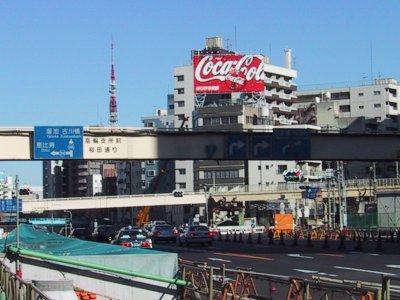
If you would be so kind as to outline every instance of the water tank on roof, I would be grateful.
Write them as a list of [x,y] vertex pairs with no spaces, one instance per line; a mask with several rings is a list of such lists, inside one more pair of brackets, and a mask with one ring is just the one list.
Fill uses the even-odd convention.
[[324,99],[326,100],[330,100],[331,98],[331,93],[328,91],[324,93]]
[[206,38],[206,47],[207,49],[212,48],[222,48],[222,38],[220,37],[209,37],[211,38]]

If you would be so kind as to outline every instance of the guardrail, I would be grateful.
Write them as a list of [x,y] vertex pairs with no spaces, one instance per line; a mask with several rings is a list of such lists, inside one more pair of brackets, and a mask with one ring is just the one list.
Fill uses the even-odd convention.
[[249,269],[240,268],[234,269],[227,269],[224,264],[220,267],[207,266],[207,263],[193,262],[188,263],[181,260],[179,264],[182,279],[192,282],[192,286],[185,287],[181,289],[181,298],[185,300],[194,299],[218,299],[222,300],[233,299],[321,299],[327,300],[332,299],[388,300],[393,299],[399,299],[400,295],[399,287],[392,286],[391,282],[395,280],[400,280],[400,277],[386,276],[383,277],[382,284],[358,281],[342,280],[313,276],[311,280],[300,278],[263,273],[254,272]]
[[11,299],[16,300],[20,299],[27,300],[52,300],[30,282],[25,281],[19,277],[19,276],[12,272],[10,268],[1,261],[0,268],[0,299]]

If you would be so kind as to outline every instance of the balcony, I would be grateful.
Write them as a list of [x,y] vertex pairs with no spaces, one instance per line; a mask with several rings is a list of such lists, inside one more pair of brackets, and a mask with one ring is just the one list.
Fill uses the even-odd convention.
[[398,109],[397,109],[390,105],[386,105],[386,114],[393,115],[398,115],[399,113]]

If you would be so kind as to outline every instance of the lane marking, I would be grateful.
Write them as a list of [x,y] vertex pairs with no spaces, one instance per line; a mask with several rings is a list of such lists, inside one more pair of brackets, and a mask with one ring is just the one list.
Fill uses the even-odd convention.
[[400,268],[400,265],[385,265],[386,267],[393,268]]
[[379,274],[384,275],[395,276],[398,274],[383,272],[370,270],[364,269],[352,268],[348,267],[334,266],[334,268],[339,269],[349,270],[352,271],[356,271],[368,273]]
[[292,257],[303,258],[310,259],[314,259],[314,257],[309,256],[305,256],[298,254],[288,254],[288,256]]
[[312,270],[300,269],[294,269],[292,270],[296,271],[309,274],[316,274],[319,272],[317,271]]
[[315,274],[324,276],[337,277],[339,276],[335,274],[331,274],[323,272],[316,271],[312,270],[300,269],[294,269],[292,270],[308,274]]
[[262,260],[271,261],[274,260],[271,258],[256,256],[249,255],[236,253],[222,253],[216,252],[215,255],[228,256],[238,257],[247,258]]
[[226,260],[219,258],[209,258],[207,259],[215,261],[227,262],[231,262],[233,261],[227,260]]

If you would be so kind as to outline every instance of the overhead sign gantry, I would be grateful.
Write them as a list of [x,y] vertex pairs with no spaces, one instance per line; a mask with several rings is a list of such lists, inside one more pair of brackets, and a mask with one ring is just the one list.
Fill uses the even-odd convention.
[[[271,132],[251,131],[238,132],[226,131],[158,131],[153,128],[143,128],[60,126],[40,126],[38,127],[12,128],[0,128],[0,160],[42,160],[73,159],[96,160],[137,160],[149,159],[160,160],[164,159],[175,160],[342,160],[375,161],[395,161],[400,159],[400,134],[355,134],[325,133],[301,129],[275,129]],[[49,134],[50,130],[63,129],[73,130],[70,134],[62,135]]]

